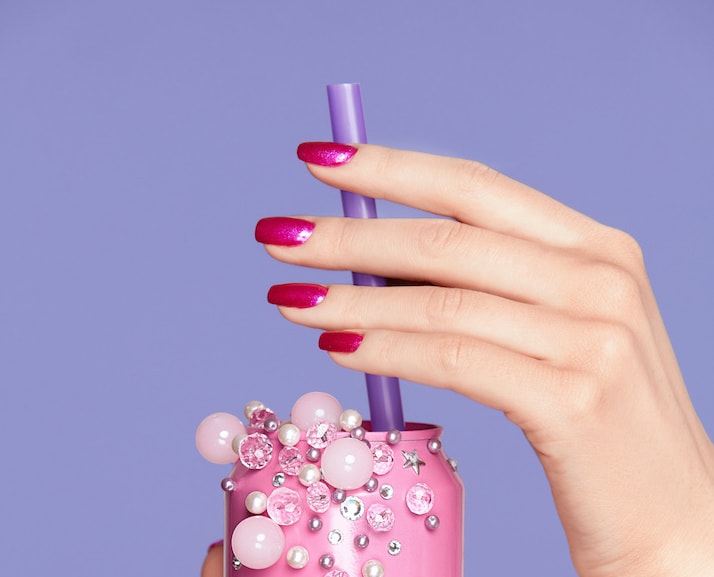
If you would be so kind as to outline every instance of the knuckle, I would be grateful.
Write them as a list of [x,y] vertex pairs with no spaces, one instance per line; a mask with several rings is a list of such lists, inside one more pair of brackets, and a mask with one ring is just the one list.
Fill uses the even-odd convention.
[[618,229],[610,228],[609,231],[611,250],[615,259],[633,273],[640,274],[644,269],[644,260],[642,248],[635,238],[628,233]]
[[494,169],[484,164],[471,160],[458,160],[453,169],[454,186],[456,190],[465,193],[472,193],[491,186],[501,177],[501,173]]
[[468,363],[468,345],[461,336],[454,335],[442,338],[432,347],[431,352],[434,367],[440,372],[445,382],[449,382],[458,381],[460,376],[466,371],[466,366]]
[[452,252],[460,246],[462,242],[460,236],[462,225],[454,221],[438,219],[434,219],[424,223],[424,226],[417,238],[418,250],[419,258],[426,256],[439,256],[446,252]]
[[636,353],[637,343],[636,337],[630,329],[623,324],[608,323],[596,329],[592,349],[594,358],[592,360],[594,367],[604,374],[619,374],[623,369],[631,364]]
[[607,262],[598,262],[591,265],[591,271],[584,277],[587,287],[581,296],[586,300],[592,299],[596,307],[599,305],[600,312],[607,315],[614,315],[618,318],[625,318],[640,307],[642,303],[640,284],[635,275],[623,267]]
[[574,374],[570,373],[565,377],[562,389],[564,398],[563,403],[563,411],[570,421],[580,423],[584,420],[592,418],[596,414],[603,401],[603,388],[600,380],[590,373],[579,372]]
[[464,294],[461,289],[451,288],[433,287],[428,290],[425,305],[425,315],[431,324],[442,324],[457,318],[463,314],[465,305],[464,300]]

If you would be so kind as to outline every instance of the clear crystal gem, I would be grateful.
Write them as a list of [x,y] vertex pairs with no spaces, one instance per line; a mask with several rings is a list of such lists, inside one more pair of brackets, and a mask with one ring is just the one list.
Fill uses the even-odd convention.
[[242,464],[249,469],[262,469],[270,462],[273,452],[273,446],[267,436],[261,433],[256,432],[245,436],[241,441],[239,447],[239,457]]
[[235,557],[233,557],[232,564],[232,566],[234,570],[238,570],[242,567],[242,563]]
[[336,545],[342,542],[343,538],[343,535],[340,531],[336,530],[331,530],[328,534],[328,540],[331,544]]
[[285,474],[280,472],[275,474],[272,480],[272,484],[274,487],[278,487],[282,486],[285,482],[286,478]]
[[409,510],[416,514],[421,515],[428,513],[432,509],[434,502],[434,492],[428,484],[424,483],[417,483],[408,490],[406,496],[406,503]]
[[392,486],[388,484],[385,484],[380,487],[379,492],[380,496],[385,499],[388,500],[392,498],[394,494],[394,490]]
[[300,496],[297,492],[286,487],[282,487],[274,490],[268,498],[267,505],[267,512],[271,519],[279,525],[291,525],[298,521],[302,513],[302,504]]
[[360,519],[364,513],[365,509],[364,502],[359,497],[353,496],[349,496],[340,504],[340,511],[343,517],[346,519],[354,521]]
[[396,540],[392,540],[388,545],[388,553],[393,556],[398,555],[401,551],[402,546],[400,541]]

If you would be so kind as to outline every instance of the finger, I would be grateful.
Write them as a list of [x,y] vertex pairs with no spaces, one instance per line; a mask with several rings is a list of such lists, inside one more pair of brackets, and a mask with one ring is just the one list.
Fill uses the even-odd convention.
[[472,289],[523,302],[547,304],[557,308],[568,306],[582,289],[578,266],[587,267],[587,260],[577,255],[452,221],[440,219],[360,219],[314,218],[315,228],[308,241],[299,246],[283,247],[270,244],[267,249],[274,258],[297,265],[336,270],[350,270],[382,276],[389,276],[446,286]]
[[569,349],[577,343],[575,336],[582,332],[581,323],[547,308],[512,301],[481,292],[433,286],[413,286],[380,288],[331,285],[327,288],[320,287],[326,296],[318,303],[311,301],[308,307],[298,309],[292,295],[299,291],[306,293],[318,285],[278,285],[269,291],[268,301],[279,306],[280,313],[291,322],[335,332],[349,326],[355,329],[380,329],[404,332],[439,333],[475,338],[530,357],[560,364],[572,357]]
[[[562,396],[557,393],[569,379],[569,372],[540,361],[473,338],[457,335],[411,333],[377,330],[362,331],[362,341],[343,339],[351,346],[343,352],[333,349],[329,354],[337,363],[345,367],[371,374],[382,374],[441,388],[449,389],[503,412],[520,426],[546,418],[557,418],[555,401]],[[323,337],[333,335],[340,336],[353,333],[323,333],[320,344],[325,350]]]
[[309,171],[318,179],[337,188],[414,207],[436,214],[452,217],[462,222],[517,237],[563,247],[585,246],[600,224],[561,203],[478,162],[387,148],[373,145],[358,145],[358,151],[347,163],[337,167],[308,164]]
[[201,577],[222,577],[223,573],[223,543],[217,543],[209,547],[205,560],[204,560],[201,572]]

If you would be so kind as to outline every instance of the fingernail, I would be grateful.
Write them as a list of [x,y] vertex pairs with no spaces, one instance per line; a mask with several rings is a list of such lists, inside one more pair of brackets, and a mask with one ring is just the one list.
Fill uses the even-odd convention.
[[350,332],[325,332],[320,335],[318,345],[321,350],[330,352],[351,353],[356,351],[359,347],[363,339],[362,335]]
[[350,161],[358,149],[355,147],[345,144],[330,142],[306,142],[300,144],[297,149],[297,155],[299,159],[305,162],[315,164],[322,166],[337,166],[345,164]]
[[268,302],[276,305],[297,308],[308,308],[313,307],[321,303],[324,299],[327,292],[327,288],[323,286],[315,284],[299,283],[291,283],[287,284],[275,285],[269,289],[267,297]]
[[295,246],[300,245],[307,241],[311,235],[315,227],[314,223],[301,219],[285,217],[272,217],[262,219],[257,223],[255,231],[255,238],[258,242],[283,246]]
[[208,552],[209,552],[213,549],[219,546],[222,546],[224,542],[222,538],[221,540],[211,543],[208,547]]

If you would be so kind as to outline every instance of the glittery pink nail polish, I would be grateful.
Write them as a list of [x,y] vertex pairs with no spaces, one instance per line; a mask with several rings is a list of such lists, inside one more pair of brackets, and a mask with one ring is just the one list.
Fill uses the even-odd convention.
[[296,308],[308,308],[313,307],[321,303],[324,299],[328,289],[322,285],[302,283],[290,283],[288,284],[274,285],[268,290],[267,300],[272,304]]
[[315,164],[322,166],[337,166],[345,164],[350,161],[358,149],[355,147],[345,144],[330,142],[306,142],[300,144],[297,149],[297,155],[299,159],[305,162]]
[[295,246],[300,245],[307,241],[311,235],[315,227],[315,223],[301,219],[286,217],[270,217],[262,219],[257,223],[255,231],[255,239],[264,244],[270,244],[284,246]]
[[356,351],[359,347],[363,339],[362,335],[356,333],[343,331],[341,332],[325,332],[320,335],[318,345],[320,349],[330,352],[351,353]]

